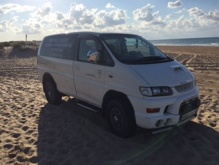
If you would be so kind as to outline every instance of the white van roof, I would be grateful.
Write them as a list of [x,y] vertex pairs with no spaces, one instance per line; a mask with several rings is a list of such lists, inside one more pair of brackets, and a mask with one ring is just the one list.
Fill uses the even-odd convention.
[[[73,32],[65,33],[61,33],[50,35],[48,36],[55,36],[62,35],[77,34],[89,34],[97,36],[105,34],[108,35],[113,34],[111,35],[116,34],[119,35],[117,34],[123,35],[121,34],[132,35],[137,35],[135,34],[127,33],[123,33],[109,32],[96,32],[88,31],[84,31],[82,32]],[[47,35],[46,37],[48,37]]]

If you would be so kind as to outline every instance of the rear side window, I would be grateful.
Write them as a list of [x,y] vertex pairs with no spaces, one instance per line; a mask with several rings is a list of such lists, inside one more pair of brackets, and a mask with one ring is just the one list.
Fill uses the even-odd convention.
[[73,46],[75,41],[73,36],[71,35],[59,35],[55,36],[51,36],[44,38],[43,43],[41,47],[40,54],[42,56],[46,56],[50,57],[66,59],[73,60],[74,52]]

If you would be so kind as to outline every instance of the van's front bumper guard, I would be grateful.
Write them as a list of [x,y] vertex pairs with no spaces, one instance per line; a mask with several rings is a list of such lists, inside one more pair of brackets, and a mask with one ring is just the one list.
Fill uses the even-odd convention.
[[200,99],[197,97],[192,99],[191,99],[182,103],[180,107],[180,112],[179,110],[180,118],[178,124],[171,126],[164,127],[160,128],[157,129],[152,132],[154,134],[161,132],[167,131],[180,126],[186,123],[191,120],[197,116],[198,108],[200,107],[201,103]]

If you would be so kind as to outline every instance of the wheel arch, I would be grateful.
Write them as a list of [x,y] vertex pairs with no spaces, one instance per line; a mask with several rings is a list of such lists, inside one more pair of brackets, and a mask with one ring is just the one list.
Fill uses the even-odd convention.
[[[47,73],[44,73],[42,81],[43,85],[44,85],[46,81],[52,81],[55,85],[57,88],[55,81],[53,77],[50,73],[46,72]],[[44,90],[44,89],[43,88],[43,90]]]
[[121,92],[113,90],[109,90],[109,92],[108,90],[104,96],[102,103],[103,114],[105,117],[106,113],[106,110],[107,104],[109,101],[114,99],[115,100],[121,100],[128,104],[131,108],[130,109],[132,112],[134,116],[135,119],[135,115],[133,106],[130,101],[127,95]]

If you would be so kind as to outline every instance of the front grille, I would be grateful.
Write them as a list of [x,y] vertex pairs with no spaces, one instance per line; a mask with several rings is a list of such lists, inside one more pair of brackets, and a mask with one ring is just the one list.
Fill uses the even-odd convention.
[[193,88],[194,84],[193,82],[188,82],[190,83],[182,84],[184,85],[175,86],[175,90],[176,88],[177,92],[181,92],[179,93],[184,92],[191,90]]

